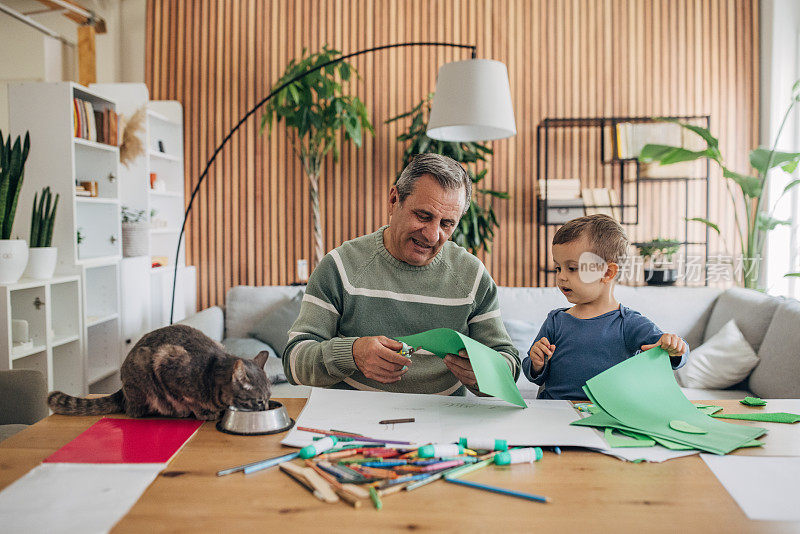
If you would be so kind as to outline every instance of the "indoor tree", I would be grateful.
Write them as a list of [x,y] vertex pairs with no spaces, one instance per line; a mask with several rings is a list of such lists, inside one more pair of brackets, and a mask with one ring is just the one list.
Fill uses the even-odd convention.
[[[325,156],[332,151],[334,160],[338,161],[340,151],[339,131],[343,141],[349,140],[360,148],[364,130],[375,133],[368,118],[365,104],[356,96],[346,95],[342,85],[358,74],[349,63],[342,61],[311,73],[288,85],[266,104],[261,120],[260,133],[266,128],[271,133],[273,121],[284,122],[290,134],[293,149],[302,162],[304,172],[309,180],[310,199],[313,224],[314,265],[318,264],[325,254],[319,196],[319,187]],[[282,77],[273,85],[273,90],[295,77],[337,58],[342,53],[325,45],[321,51],[309,54],[305,48],[299,60],[291,59]]]
[[487,207],[484,207],[473,198],[467,211],[459,222],[451,238],[454,242],[476,254],[483,249],[490,252],[495,230],[499,225],[491,203],[491,198],[509,199],[508,193],[487,189],[478,188],[478,184],[486,177],[488,169],[477,171],[470,165],[480,161],[487,161],[487,156],[492,154],[492,149],[479,143],[442,141],[429,138],[426,134],[433,92],[407,112],[385,121],[389,123],[406,118],[411,119],[406,132],[398,135],[397,140],[403,143],[410,142],[404,151],[401,169],[406,167],[416,154],[433,153],[445,155],[464,165],[473,183],[473,188],[476,193],[490,199]]
[[[741,174],[732,170],[724,164],[718,141],[707,129],[699,126],[673,121],[702,137],[706,144],[706,149],[694,151],[679,147],[651,144],[644,146],[639,156],[640,161],[648,163],[655,162],[665,165],[708,158],[714,161],[721,169],[730,198],[734,206],[735,226],[743,264],[742,285],[748,288],[758,288],[760,272],[759,264],[763,254],[767,232],[781,225],[790,225],[792,221],[774,218],[774,211],[777,204],[785,194],[800,183],[800,179],[791,180],[773,203],[765,198],[769,170],[779,166],[785,173],[793,173],[800,163],[800,153],[779,152],[776,147],[788,118],[793,109],[800,101],[800,80],[793,85],[791,101],[781,123],[772,147],[758,147],[749,153],[749,162],[755,174]],[[700,222],[721,235],[719,224],[702,218],[693,218],[688,220]],[[744,220],[739,215],[740,205],[744,212]],[[730,183],[736,184],[738,191],[734,190]]]

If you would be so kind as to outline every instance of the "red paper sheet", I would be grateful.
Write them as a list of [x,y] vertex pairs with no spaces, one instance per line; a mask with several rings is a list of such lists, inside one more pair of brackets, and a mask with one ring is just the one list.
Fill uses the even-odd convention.
[[167,463],[204,422],[195,420],[175,420],[163,419],[157,420],[108,418],[104,417],[53,454],[43,461],[51,463]]

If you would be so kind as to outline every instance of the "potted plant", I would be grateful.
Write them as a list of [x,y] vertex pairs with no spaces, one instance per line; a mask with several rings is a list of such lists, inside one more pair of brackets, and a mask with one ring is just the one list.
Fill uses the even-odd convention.
[[[265,111],[261,119],[260,132],[267,128],[270,133],[274,117],[279,121],[283,120],[290,133],[292,146],[300,158],[309,183],[313,230],[314,265],[318,264],[324,255],[323,232],[319,198],[319,185],[322,173],[324,157],[332,150],[335,162],[339,156],[339,131],[342,130],[341,140],[351,140],[359,148],[362,143],[362,136],[364,129],[374,134],[365,105],[358,97],[344,94],[343,86],[357,71],[348,63],[343,61],[305,76],[284,88],[265,105]],[[304,48],[300,61],[291,60],[284,73],[272,88],[277,88],[296,76],[317,66],[333,60],[342,53],[326,46],[320,51],[307,56]]]
[[57,248],[52,246],[52,239],[54,228],[54,224],[59,198],[57,193],[54,201],[49,187],[44,187],[40,199],[36,193],[33,202],[28,264],[25,272],[25,276],[36,279],[50,279],[55,271],[57,260]]
[[[649,144],[644,146],[639,156],[639,160],[646,163],[658,162],[663,165],[708,158],[713,161],[721,168],[724,179],[729,180],[738,186],[737,194],[728,182],[727,189],[734,208],[734,225],[737,235],[743,269],[741,281],[744,288],[760,288],[761,262],[768,232],[780,225],[790,226],[792,221],[775,218],[775,209],[781,199],[794,187],[800,184],[800,179],[791,179],[774,201],[765,194],[768,175],[773,168],[779,167],[786,173],[792,174],[800,163],[800,152],[782,152],[776,150],[782,132],[793,109],[800,101],[800,79],[793,85],[791,102],[786,111],[771,148],[759,147],[749,152],[749,161],[756,174],[741,174],[732,170],[724,164],[718,139],[707,129],[699,126],[672,121],[702,137],[706,144],[706,149],[694,151],[680,147]],[[690,221],[700,222],[721,236],[719,224],[702,218],[691,218]]]
[[638,250],[640,255],[646,263],[644,267],[644,276],[645,280],[648,285],[671,285],[675,283],[677,279],[677,268],[673,266],[672,261],[674,254],[677,253],[682,243],[680,241],[657,238],[647,242],[633,243]]
[[476,186],[486,177],[488,170],[484,169],[476,172],[469,164],[487,160],[486,156],[493,153],[489,147],[478,143],[466,142],[462,143],[436,140],[429,138],[426,134],[428,118],[430,114],[431,103],[434,93],[430,94],[411,110],[385,121],[389,123],[408,117],[411,121],[407,131],[396,138],[401,142],[410,141],[410,145],[405,149],[401,168],[405,168],[415,155],[423,153],[433,153],[445,155],[465,165],[473,184],[474,192],[483,196],[483,202],[477,202],[474,196],[467,211],[459,222],[451,238],[454,242],[476,254],[482,249],[489,252],[495,229],[499,225],[491,203],[491,198],[509,199],[508,193],[487,189],[481,189]]
[[148,234],[150,225],[145,216],[145,210],[133,210],[123,205],[121,210],[122,222],[122,245],[123,257],[145,256],[149,254],[148,249]]
[[11,232],[14,220],[19,194],[24,178],[24,167],[29,153],[30,145],[29,133],[26,133],[24,143],[19,136],[13,144],[10,135],[4,143],[2,132],[0,132],[0,283],[5,284],[13,283],[19,280],[26,268],[28,257],[28,248],[26,242],[21,239],[11,239]]

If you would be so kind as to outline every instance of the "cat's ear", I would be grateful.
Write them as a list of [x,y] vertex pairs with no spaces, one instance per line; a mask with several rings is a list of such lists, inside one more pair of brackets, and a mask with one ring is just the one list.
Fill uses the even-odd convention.
[[263,369],[270,354],[268,350],[260,351],[259,354],[253,358],[253,360],[259,368]]
[[243,360],[237,359],[233,365],[232,376],[232,381],[244,384],[248,383],[248,380],[246,371],[246,367]]

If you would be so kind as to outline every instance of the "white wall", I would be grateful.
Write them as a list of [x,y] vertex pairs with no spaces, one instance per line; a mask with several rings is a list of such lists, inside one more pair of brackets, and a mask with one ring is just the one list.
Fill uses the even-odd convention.
[[[800,77],[800,3],[796,0],[763,0],[760,7],[761,31],[761,82],[760,92],[761,116],[760,145],[770,147],[774,144],[777,133],[791,100],[791,87]],[[800,241],[800,188],[796,187],[776,205],[775,202],[787,184],[799,176],[797,171],[791,176],[777,168],[769,176],[768,192],[769,206],[775,208],[773,216],[783,220],[794,219],[793,227],[779,226],[768,234],[765,269],[767,290],[774,294],[800,297],[800,285],[797,278],[785,278],[784,274],[793,270],[800,271],[800,260],[798,256]],[[784,127],[776,149],[783,151],[794,152],[800,151],[800,106],[795,106]]]
[[[8,109],[6,85],[9,81],[56,81],[77,80],[77,48],[68,46],[5,14],[0,12],[0,105],[0,129],[8,131]],[[129,82],[144,82],[146,0],[78,0],[86,9],[93,10],[106,20],[107,33],[96,35],[96,62],[98,83]],[[35,20],[73,43],[77,43],[77,24],[59,13],[29,15]],[[35,0],[0,0],[9,7],[23,13],[42,9],[44,5]]]

